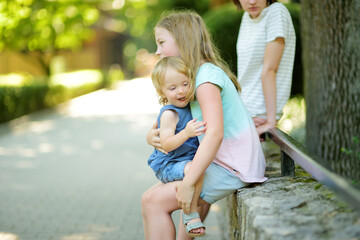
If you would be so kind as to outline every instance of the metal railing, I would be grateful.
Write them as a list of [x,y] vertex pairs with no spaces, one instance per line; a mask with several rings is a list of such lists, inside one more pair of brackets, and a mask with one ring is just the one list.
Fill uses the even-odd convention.
[[272,141],[280,147],[282,153],[281,156],[281,172],[282,176],[295,176],[295,166],[294,162],[303,168],[307,172],[312,175],[312,177],[326,186],[337,194],[346,202],[357,211],[360,211],[360,191],[353,186],[344,179],[328,170],[320,164],[320,159],[308,152],[304,147],[291,137],[279,129],[277,127],[269,130],[267,134]]

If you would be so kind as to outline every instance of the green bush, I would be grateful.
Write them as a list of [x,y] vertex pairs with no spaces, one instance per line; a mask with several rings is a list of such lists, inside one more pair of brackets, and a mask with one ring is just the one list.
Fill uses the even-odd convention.
[[[212,35],[215,44],[219,50],[222,57],[229,65],[232,71],[235,73],[237,72],[237,65],[236,44],[243,11],[238,11],[233,3],[229,3],[208,12],[203,16],[204,20]],[[296,49],[294,67],[292,88],[291,93],[292,95],[303,94],[302,66],[301,59],[301,48],[300,25],[300,4],[296,3],[289,3],[285,5],[288,9],[291,15],[296,34]]]
[[104,78],[102,72],[95,70],[87,70],[83,71],[80,71],[58,75],[51,78],[50,81],[45,81],[41,79],[36,80],[31,76],[19,74],[11,74],[3,76],[0,76],[0,123],[8,121],[41,109],[48,107],[52,107],[58,104],[84,94],[94,91],[103,87],[104,85]]
[[4,122],[21,116],[35,111],[41,109],[45,107],[43,100],[50,88],[45,84],[33,84],[35,85],[15,86],[0,86],[0,122]]

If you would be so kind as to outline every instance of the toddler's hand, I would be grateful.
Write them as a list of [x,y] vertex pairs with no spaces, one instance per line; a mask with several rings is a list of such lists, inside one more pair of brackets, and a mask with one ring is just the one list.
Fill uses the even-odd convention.
[[206,122],[202,121],[197,122],[196,119],[191,119],[187,124],[185,130],[186,135],[190,138],[191,137],[199,136],[205,133],[206,129]]

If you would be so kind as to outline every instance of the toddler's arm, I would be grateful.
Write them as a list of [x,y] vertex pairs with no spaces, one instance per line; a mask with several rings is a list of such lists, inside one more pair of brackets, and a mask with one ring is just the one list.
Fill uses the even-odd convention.
[[167,152],[174,150],[183,144],[188,138],[202,135],[206,130],[206,123],[202,121],[203,122],[196,122],[196,118],[188,122],[186,128],[181,131],[175,135],[175,131],[178,120],[178,115],[175,111],[168,110],[163,113],[160,120],[160,142],[163,149]]

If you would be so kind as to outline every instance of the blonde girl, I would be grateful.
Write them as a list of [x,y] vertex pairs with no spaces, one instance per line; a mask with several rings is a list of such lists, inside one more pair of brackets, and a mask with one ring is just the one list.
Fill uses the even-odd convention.
[[[191,204],[194,194],[196,182],[204,175],[204,182],[200,197],[199,204],[210,204],[253,182],[263,182],[267,179],[264,176],[265,162],[260,143],[254,124],[238,93],[240,88],[235,77],[219,56],[212,43],[208,32],[203,21],[199,15],[193,12],[173,12],[164,16],[155,27],[155,35],[157,47],[156,54],[161,58],[168,56],[180,57],[196,74],[195,87],[195,100],[191,102],[191,111],[194,118],[207,123],[207,129],[204,135],[198,136],[200,144],[190,167],[182,182],[160,183],[147,190],[142,196],[142,207],[145,239],[175,239],[175,228],[170,213],[180,208],[187,210]],[[158,132],[153,129],[147,136],[148,143],[161,150],[161,145],[157,139]],[[178,233],[178,239],[190,239],[181,224]],[[190,221],[199,221],[197,218]]]

